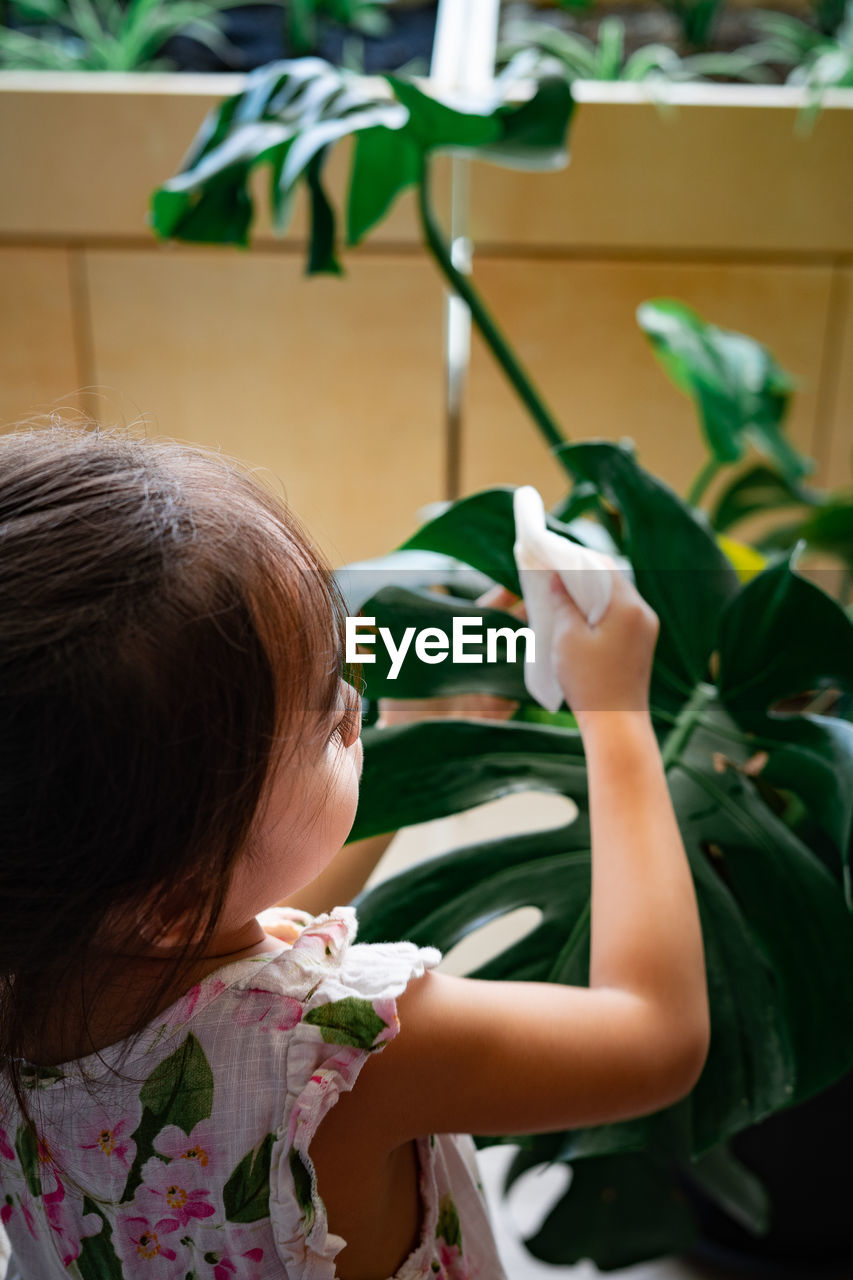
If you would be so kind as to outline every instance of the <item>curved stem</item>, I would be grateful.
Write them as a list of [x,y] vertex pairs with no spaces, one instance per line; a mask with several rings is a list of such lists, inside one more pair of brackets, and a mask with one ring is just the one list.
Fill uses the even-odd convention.
[[711,456],[706,461],[692,482],[686,498],[687,503],[692,506],[697,506],[707,487],[721,468],[722,464],[715,457]]
[[685,746],[698,722],[702,711],[716,696],[716,687],[704,682],[699,681],[688,701],[678,714],[673,728],[667,737],[660,752],[665,770],[678,761]]
[[439,227],[430,204],[429,189],[429,161],[425,158],[418,190],[419,212],[426,243],[451,287],[462,299],[470,309],[473,321],[525,406],[532,416],[550,449],[554,451],[567,442],[529,377],[501,332],[469,278],[457,270],[452,261],[449,247]]

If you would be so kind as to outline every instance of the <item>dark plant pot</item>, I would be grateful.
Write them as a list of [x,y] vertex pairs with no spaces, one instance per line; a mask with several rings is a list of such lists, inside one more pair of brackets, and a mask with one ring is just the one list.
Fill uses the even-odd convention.
[[846,1280],[853,1276],[853,1220],[848,1145],[853,1129],[853,1071],[815,1098],[775,1115],[734,1137],[730,1145],[734,1155],[764,1183],[771,1201],[770,1231],[764,1236],[754,1236],[714,1205],[690,1182],[684,1187],[699,1220],[701,1236],[694,1255],[738,1274],[782,1280]]

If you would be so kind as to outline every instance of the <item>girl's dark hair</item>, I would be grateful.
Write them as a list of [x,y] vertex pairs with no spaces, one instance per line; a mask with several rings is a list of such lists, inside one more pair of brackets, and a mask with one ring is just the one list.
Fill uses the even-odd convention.
[[[88,419],[83,430],[53,415],[53,427],[0,435],[0,1059],[24,1115],[23,1047],[39,1042],[39,1016],[70,975],[88,973],[106,925],[129,943],[138,927],[140,902],[165,935],[189,908],[196,911],[201,937],[182,952],[187,974],[217,926],[235,859],[248,845],[270,771],[281,762],[322,748],[330,734],[341,689],[346,606],[331,569],[292,514],[234,461],[196,447],[101,430]],[[140,1012],[136,1031],[152,1019],[175,978],[174,969]]]

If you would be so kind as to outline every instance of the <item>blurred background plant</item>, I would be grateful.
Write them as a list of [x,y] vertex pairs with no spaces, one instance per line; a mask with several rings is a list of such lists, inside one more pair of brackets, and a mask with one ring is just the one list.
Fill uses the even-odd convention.
[[670,45],[658,42],[642,46],[626,54],[626,21],[621,17],[609,15],[601,21],[595,38],[534,22],[520,21],[507,26],[498,53],[499,64],[508,65],[514,63],[519,70],[539,71],[543,74],[551,67],[562,71],[570,79],[643,81],[657,78],[672,81],[700,80],[715,76],[759,82],[773,79],[761,57],[749,52],[711,51],[682,56]]
[[816,92],[826,88],[853,87],[853,0],[847,0],[838,22],[829,29],[824,24],[834,17],[839,6],[826,4],[816,10],[817,27],[790,15],[775,13],[757,13],[753,21],[763,38],[762,44],[768,61],[790,69],[787,79],[788,84],[804,86]]
[[521,58],[531,67],[560,68],[569,79],[648,81],[654,79],[671,81],[704,80],[801,85],[811,90],[814,103],[826,89],[853,86],[853,0],[819,0],[800,6],[797,13],[764,11],[761,7],[725,6],[725,0],[655,0],[623,7],[618,15],[608,11],[609,5],[593,0],[565,0],[547,12],[541,9],[533,20],[527,4],[506,4],[498,56],[500,66]]
[[[182,70],[249,70],[281,56],[324,55],[350,70],[365,70],[367,45],[391,45],[390,66],[411,65],[413,71],[426,73],[426,58],[412,64],[405,40],[385,40],[393,33],[387,0],[0,0],[0,69],[143,71]],[[425,27],[435,25],[432,13],[425,25],[421,11],[415,13],[415,53],[423,52]],[[161,52],[174,56],[155,58]]]
[[[804,551],[830,561],[841,570],[835,595],[849,612],[853,590],[853,486],[830,491],[805,482],[816,463],[796,449],[784,429],[793,395],[799,384],[757,339],[710,324],[684,303],[669,298],[646,301],[638,308],[637,319],[662,367],[677,388],[691,398],[708,453],[684,500],[706,518],[720,545],[745,580],[800,544]],[[760,456],[751,461],[746,457],[750,444]],[[741,528],[753,531],[744,538]],[[746,460],[747,467],[732,471]],[[789,512],[785,521],[776,517]]]
[[391,26],[387,12],[387,0],[290,0],[286,9],[286,28],[290,53],[297,57],[318,52],[321,25],[330,22],[360,35],[376,37],[387,34]]
[[176,33],[199,42],[227,60],[240,59],[240,50],[225,37],[220,11],[258,0],[130,0],[125,8],[118,0],[9,0],[2,11],[3,23],[0,27],[0,69],[76,71],[153,71],[177,69],[172,61],[154,57]]
[[[436,0],[0,0],[0,68],[43,70],[250,70],[281,57],[320,56],[350,70],[376,72],[403,68],[409,73],[426,75],[435,21]],[[722,0],[623,0],[614,13],[614,0],[559,0],[547,6],[532,0],[508,0],[503,4],[498,65],[519,59],[532,70],[544,64],[572,79],[678,82],[709,81],[805,85],[815,105],[827,88],[853,86],[853,0],[783,0],[785,13]]]

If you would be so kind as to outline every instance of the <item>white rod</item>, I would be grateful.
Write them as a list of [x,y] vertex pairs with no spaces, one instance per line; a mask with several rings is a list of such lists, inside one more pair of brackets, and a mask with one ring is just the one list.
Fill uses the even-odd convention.
[[[493,87],[498,25],[499,0],[439,0],[430,76],[432,84],[456,98],[461,106],[476,104]],[[459,455],[463,397],[470,363],[471,311],[457,294],[445,289],[444,334],[445,417],[448,442],[448,482],[451,498],[456,497],[459,484]],[[468,236],[469,212],[469,161],[456,156],[451,160],[450,229],[451,258],[457,270],[470,275],[473,247]]]

